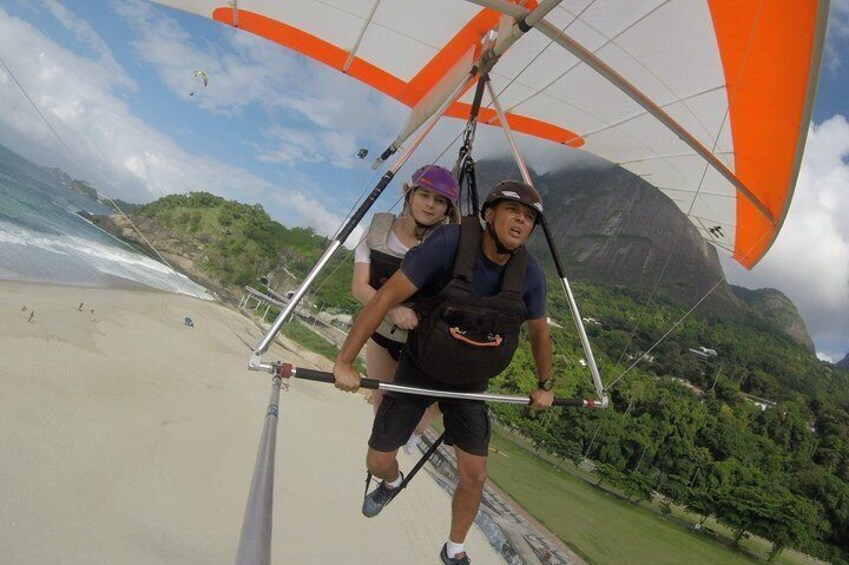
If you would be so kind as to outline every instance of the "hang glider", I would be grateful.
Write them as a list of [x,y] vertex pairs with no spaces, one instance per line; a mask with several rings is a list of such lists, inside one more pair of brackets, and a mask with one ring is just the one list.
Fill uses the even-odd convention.
[[[694,0],[566,0],[555,7],[527,34],[509,48],[489,73],[512,130],[591,152],[642,177],[668,195],[689,217],[707,240],[731,252],[736,260],[749,269],[761,259],[777,236],[790,204],[802,156],[821,60],[828,7],[827,0],[762,1]],[[199,14],[266,38],[354,77],[418,111],[472,68],[482,48],[482,38],[493,29],[505,33],[517,19],[537,7],[536,1],[514,3],[506,0],[303,0],[287,2],[267,0],[156,0],[162,4]],[[447,108],[446,116],[467,117],[471,91]],[[478,121],[495,125],[498,119],[492,109],[482,108]]]

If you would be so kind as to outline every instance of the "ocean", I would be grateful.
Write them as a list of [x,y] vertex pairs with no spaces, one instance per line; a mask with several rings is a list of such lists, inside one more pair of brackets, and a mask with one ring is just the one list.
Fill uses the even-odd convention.
[[140,253],[79,215],[78,210],[100,215],[110,213],[110,209],[80,194],[65,184],[60,177],[0,145],[0,279],[94,287],[113,287],[122,283],[137,284],[165,291],[186,294],[208,299],[213,298],[204,288],[166,266]]

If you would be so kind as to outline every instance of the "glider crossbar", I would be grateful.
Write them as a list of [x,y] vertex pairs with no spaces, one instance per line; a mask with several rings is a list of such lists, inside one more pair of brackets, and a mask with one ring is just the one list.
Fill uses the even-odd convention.
[[[436,390],[382,382],[374,379],[365,378],[361,380],[361,388],[427,396],[437,398],[463,399],[512,404],[520,404],[529,405],[531,401],[530,396],[507,395],[488,393],[476,393]],[[276,372],[274,374],[284,379],[289,378],[296,378],[332,384],[336,382],[332,373],[318,370],[296,367],[288,363],[275,364]],[[608,406],[608,399],[555,398],[553,405],[567,407],[604,408]]]

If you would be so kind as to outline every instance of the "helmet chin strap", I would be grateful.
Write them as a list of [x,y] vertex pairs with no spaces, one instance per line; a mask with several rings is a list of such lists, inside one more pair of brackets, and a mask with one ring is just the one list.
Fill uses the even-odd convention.
[[497,235],[491,223],[486,221],[486,229],[493,239],[496,249],[499,254],[506,255],[511,255],[515,254],[518,248],[512,250],[505,247]]
[[415,225],[414,235],[417,240],[421,241],[424,237],[434,226],[421,223],[417,220],[413,214],[410,215],[413,220]]

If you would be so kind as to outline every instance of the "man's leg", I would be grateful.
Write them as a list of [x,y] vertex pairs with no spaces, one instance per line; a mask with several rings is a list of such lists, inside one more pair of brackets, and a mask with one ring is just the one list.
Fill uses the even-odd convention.
[[452,502],[452,518],[449,539],[453,542],[459,544],[463,543],[468,532],[472,525],[481,501],[482,494],[486,479],[486,456],[472,455],[455,446],[455,452],[457,460],[458,482]]
[[426,403],[418,397],[385,395],[383,399],[374,420],[366,461],[369,472],[383,481],[364,498],[362,511],[366,517],[373,517],[382,511],[383,507],[391,501],[402,481],[396,458],[398,448],[406,442],[426,408]]
[[444,416],[446,435],[446,443],[454,446],[457,462],[458,482],[452,502],[452,517],[449,537],[440,554],[443,563],[463,563],[468,560],[463,545],[467,534],[472,525],[480,503],[486,479],[486,464],[491,427],[486,405],[479,401],[454,401],[440,400],[439,404]]
[[373,476],[390,483],[399,477],[399,468],[397,460],[397,449],[389,452],[379,451],[370,447],[367,453],[366,461],[367,469]]

